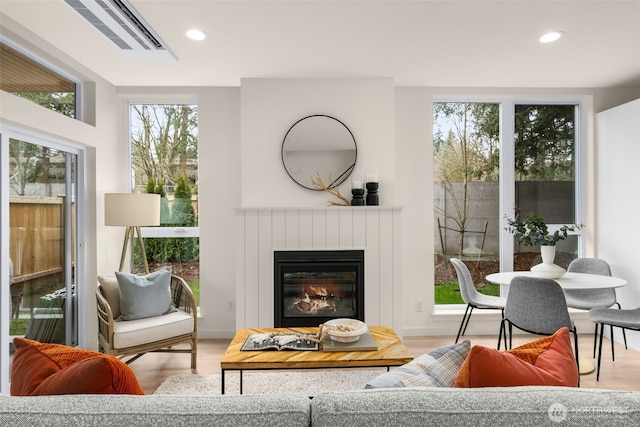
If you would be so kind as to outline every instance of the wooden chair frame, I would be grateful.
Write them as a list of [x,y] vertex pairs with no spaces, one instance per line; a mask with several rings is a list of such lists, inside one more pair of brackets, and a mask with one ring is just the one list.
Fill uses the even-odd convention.
[[[114,320],[112,310],[108,302],[102,293],[101,287],[99,284],[96,291],[97,303],[99,348],[101,352],[118,357],[135,356],[124,362],[129,364],[148,352],[164,352],[191,353],[191,369],[196,369],[197,363],[197,306],[195,296],[185,280],[180,277],[172,275],[170,285],[173,304],[179,309],[193,315],[194,328],[191,333],[177,336],[136,346],[113,348],[114,330]],[[173,349],[172,346],[184,342],[190,343],[190,349]]]

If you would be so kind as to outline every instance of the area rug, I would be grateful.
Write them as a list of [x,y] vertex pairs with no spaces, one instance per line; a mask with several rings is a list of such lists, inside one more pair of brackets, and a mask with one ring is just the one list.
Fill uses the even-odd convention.
[[[358,389],[363,389],[368,381],[385,372],[387,369],[337,369],[333,370],[309,370],[266,372],[243,372],[243,394],[300,394],[311,396],[328,391],[342,391]],[[203,375],[181,374],[168,377],[156,390],[153,394],[174,395],[221,395],[221,375],[217,374]],[[225,394],[239,394],[239,372],[232,371],[225,374]]]

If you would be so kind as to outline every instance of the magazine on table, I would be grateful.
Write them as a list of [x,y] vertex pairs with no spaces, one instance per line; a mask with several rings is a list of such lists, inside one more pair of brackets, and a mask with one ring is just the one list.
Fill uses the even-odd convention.
[[252,333],[247,338],[241,349],[241,351],[282,350],[313,351],[319,350],[318,343],[305,338],[302,334],[270,333]]

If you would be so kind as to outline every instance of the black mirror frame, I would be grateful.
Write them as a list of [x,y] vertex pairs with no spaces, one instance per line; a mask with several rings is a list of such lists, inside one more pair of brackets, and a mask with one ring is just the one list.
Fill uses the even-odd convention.
[[350,129],[340,120],[332,116],[321,114],[314,114],[302,118],[295,122],[289,129],[284,136],[281,148],[281,158],[283,166],[287,174],[295,183],[304,188],[316,191],[323,191],[323,189],[307,186],[301,183],[289,173],[289,171],[285,162],[285,144],[287,137],[294,127],[304,120],[316,117],[325,117],[334,120],[344,127],[349,133],[354,145],[355,154],[353,162],[350,167],[345,170],[341,175],[334,179],[334,185],[328,183],[328,188],[333,188],[343,183],[350,176],[354,169],[357,161],[357,144],[354,136]]

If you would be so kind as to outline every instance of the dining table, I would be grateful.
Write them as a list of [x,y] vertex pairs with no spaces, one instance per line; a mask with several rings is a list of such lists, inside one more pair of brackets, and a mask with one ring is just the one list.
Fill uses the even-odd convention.
[[[563,290],[581,290],[613,288],[621,287],[626,285],[627,281],[621,278],[595,274],[571,272],[566,272],[560,277],[551,279],[558,283]],[[528,271],[513,271],[511,272],[500,272],[489,274],[485,278],[488,282],[501,285],[505,294],[508,292],[508,286],[513,278],[518,276],[535,277],[540,277],[539,273]],[[579,355],[580,375],[591,373],[595,370],[594,364],[589,360]]]
[[[615,288],[621,287],[626,285],[627,281],[621,278],[595,274],[567,272],[560,277],[551,279],[558,283],[563,290],[587,290],[592,289]],[[493,273],[486,276],[486,281],[496,284],[508,286],[513,278],[517,276],[536,277],[540,277],[539,274],[529,271],[514,271],[512,272],[503,272]]]

